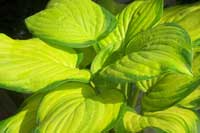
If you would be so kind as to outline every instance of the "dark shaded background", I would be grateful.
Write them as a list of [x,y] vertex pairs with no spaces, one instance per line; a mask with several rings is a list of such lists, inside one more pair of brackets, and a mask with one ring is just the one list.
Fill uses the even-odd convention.
[[[48,1],[49,0],[0,0],[0,33],[4,33],[13,38],[22,39],[30,38],[32,36],[31,35],[27,30],[24,23],[24,19],[29,16],[43,9]],[[17,109],[20,105],[23,100],[28,96],[26,95],[17,93],[9,91],[4,90],[0,90],[0,120],[5,118],[15,113]],[[178,3],[184,4],[185,3],[191,3],[198,0],[165,0],[165,6],[169,6]],[[127,4],[134,0],[115,0],[118,2]],[[94,0],[97,1],[98,3],[98,0]]]

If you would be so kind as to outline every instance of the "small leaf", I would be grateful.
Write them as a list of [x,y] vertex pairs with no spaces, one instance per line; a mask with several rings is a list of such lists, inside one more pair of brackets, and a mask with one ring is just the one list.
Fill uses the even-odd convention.
[[199,2],[191,5],[180,5],[168,8],[167,7],[164,11],[164,14],[160,22],[160,23],[173,22],[180,24],[180,25],[188,31],[193,41],[199,38],[200,38],[200,8],[200,4]]
[[109,33],[113,30],[116,25],[116,21],[114,17],[107,11],[96,4],[90,0],[82,0],[80,3],[80,0],[54,0],[49,2],[48,8],[26,19],[26,23],[28,28],[33,34],[46,41],[59,45],[66,47],[70,47],[77,48],[87,47],[93,45],[97,45],[97,42],[103,38]]
[[35,132],[44,133],[57,133],[64,132],[76,133],[81,131],[81,133],[98,133],[104,130],[117,119],[118,114],[123,100],[121,93],[116,90],[110,89],[106,91],[99,94],[95,94],[94,90],[89,85],[80,83],[69,83],[61,86],[48,93],[44,98],[41,103],[39,108],[37,117],[38,121],[38,126]]
[[14,40],[10,38],[3,34],[0,34],[0,67],[0,87],[5,88],[15,91],[22,92],[26,93],[35,92],[42,89],[48,87],[50,88],[54,86],[48,86],[55,84],[55,85],[61,81],[77,81],[88,82],[90,77],[90,73],[85,70],[80,70],[76,68],[78,57],[73,49],[67,48],[64,50],[58,49],[50,46],[38,39],[22,40]]
[[43,94],[39,94],[31,97],[25,102],[23,106],[24,106],[20,111],[20,112],[16,114],[16,115],[5,120],[0,122],[0,132],[3,133],[29,133],[33,132],[36,125],[36,115],[37,109],[39,105],[41,98],[42,100]]
[[126,112],[123,119],[123,122],[126,130],[130,132],[138,132],[148,127],[152,127],[160,129],[167,133],[197,133],[200,131],[200,127],[199,122],[200,122],[199,117],[198,117],[196,112],[186,109],[175,107],[174,107],[167,109],[167,110],[149,113],[148,112],[146,113],[142,116],[137,114],[137,113],[129,111]]
[[192,47],[190,39],[186,31],[178,26],[171,24],[163,24],[165,25],[160,25],[152,29],[140,33],[129,41],[129,45],[127,45],[125,55],[121,57],[119,57],[115,60],[111,57],[112,62],[101,70],[99,74],[111,80],[123,81],[123,80],[132,82],[133,81],[142,80],[146,80],[167,72],[176,72],[191,75],[192,53]]

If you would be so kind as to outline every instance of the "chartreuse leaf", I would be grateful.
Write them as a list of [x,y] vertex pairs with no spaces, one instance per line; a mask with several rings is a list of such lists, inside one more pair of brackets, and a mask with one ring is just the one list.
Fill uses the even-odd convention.
[[23,106],[24,106],[16,115],[5,120],[0,122],[0,133],[29,133],[33,132],[36,125],[36,115],[37,109],[41,100],[43,96],[43,94],[38,94],[31,97],[25,102]]
[[3,34],[0,34],[0,75],[0,85],[1,87],[20,92],[28,93],[37,91],[46,87],[54,83],[61,81],[67,81],[65,80],[75,81],[88,82],[90,77],[90,73],[85,70],[80,70],[76,68],[78,57],[73,49],[67,48],[65,50],[61,50],[50,46],[38,39],[22,40],[14,40],[10,38]]
[[75,48],[79,48],[86,47],[97,44],[98,40],[100,40],[113,30],[116,25],[116,21],[114,16],[107,11],[96,4],[90,0],[82,0],[80,3],[80,0],[57,0],[50,2],[48,8],[26,19],[26,23],[29,30],[35,35],[44,40],[58,45],[67,46]]
[[41,103],[37,115],[37,120],[38,126],[35,132],[42,133],[71,133],[75,133],[79,132],[84,133],[97,133],[101,132],[107,128],[111,124],[115,121],[118,115],[121,105],[123,101],[123,97],[119,91],[110,89],[100,93],[99,95],[95,93],[93,88],[86,84],[78,83],[69,83],[61,86],[48,93],[44,98]]
[[[187,108],[198,109],[200,108],[200,83],[199,81],[199,86],[190,94],[182,100],[180,101],[179,105],[183,106]],[[193,66],[193,71],[194,77],[200,78],[200,48],[199,44],[200,44],[199,42],[195,47],[194,45],[194,51],[195,51],[194,55]],[[182,85],[184,83],[183,81]]]
[[101,69],[104,65],[107,59],[113,52],[117,50],[121,47],[123,47],[139,32],[143,31],[152,27],[160,18],[162,14],[163,10],[163,0],[136,0],[127,6],[122,12],[117,15],[118,24],[114,31],[111,33],[104,39],[99,42],[99,46],[102,50],[96,57],[93,62],[92,65],[91,69],[92,73],[95,73]]
[[189,77],[185,75],[177,74],[169,74],[163,75],[157,78],[152,79],[138,82],[137,85],[140,89],[145,90],[147,92],[143,95],[142,102],[142,106],[144,111],[155,111],[164,109],[175,104],[178,104],[185,107],[195,109],[200,107],[200,88],[199,90],[200,84],[200,48],[197,43],[194,47],[193,67],[192,68],[193,73],[193,77]]
[[168,74],[170,75],[166,75],[158,79],[156,83],[151,86],[148,86],[148,81],[146,81],[148,88],[148,89],[147,93],[145,93],[142,99],[142,107],[143,111],[157,111],[162,110],[171,106],[175,104],[184,98],[189,94],[195,90],[200,84],[200,79],[193,79],[192,77],[188,77],[180,74]]
[[170,24],[164,24],[151,29],[140,33],[129,41],[129,43],[126,48],[125,55],[117,59],[113,62],[102,69],[99,74],[103,76],[112,80],[121,80],[130,81],[145,80],[159,75],[166,72],[177,72],[186,74],[191,75],[192,53],[192,47],[190,39],[186,31],[180,27],[176,25]]
[[192,40],[196,40],[196,39],[200,38],[200,8],[200,4],[199,2],[197,3],[186,5],[180,5],[168,8],[167,7],[164,11],[164,14],[160,22],[163,23],[170,22],[174,22],[179,24],[183,27],[188,31],[190,35]]
[[184,107],[193,109],[198,110],[200,109],[200,86],[198,86],[194,91],[182,100],[177,104]]
[[163,12],[163,0],[136,0],[127,6],[122,12],[117,15],[118,24],[114,31],[108,36],[100,42],[100,46],[103,47],[114,44],[117,47],[127,44],[137,33],[152,27],[161,17]]
[[125,112],[123,119],[123,123],[126,130],[130,132],[138,132],[148,127],[152,127],[160,129],[167,133],[197,133],[200,131],[200,127],[199,123],[200,121],[198,115],[194,111],[182,108],[176,107],[172,107],[166,110],[155,112],[147,112],[143,115],[138,115],[137,113],[130,111]]

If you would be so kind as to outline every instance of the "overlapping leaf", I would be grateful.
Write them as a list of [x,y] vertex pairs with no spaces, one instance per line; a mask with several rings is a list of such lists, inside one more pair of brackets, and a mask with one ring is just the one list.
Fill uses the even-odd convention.
[[[194,91],[182,100],[178,104],[187,108],[189,108],[196,109],[196,110],[200,108],[200,83],[199,81],[199,86],[197,87],[196,88]],[[194,51],[195,55],[194,53],[193,67],[193,71],[194,77],[200,78],[200,48],[199,44],[200,44],[199,42],[198,44],[194,46]]]
[[39,105],[41,98],[42,100],[43,94],[37,94],[39,95],[35,95],[30,98],[25,102],[24,106],[19,113],[16,114],[16,115],[5,120],[0,122],[0,133],[29,133],[33,132],[36,125],[36,115],[37,109]]
[[199,72],[200,66],[200,53],[199,55],[200,50],[198,44],[194,46],[193,71],[193,77],[189,77],[185,75],[175,74],[171,74],[163,75],[158,78],[142,81],[137,83],[137,86],[141,89],[147,91],[144,95],[142,101],[142,106],[144,111],[155,111],[164,109],[171,106],[175,104],[178,104],[188,108],[194,108],[192,109],[199,108],[200,106],[200,95],[199,91],[200,81],[200,70]]
[[40,38],[49,42],[53,42],[55,44],[59,45],[72,47],[74,48],[87,47],[91,45],[97,45],[98,40],[100,40],[113,30],[116,24],[115,18],[107,11],[96,4],[90,0],[82,0],[80,3],[80,0],[54,0],[49,2],[48,8],[26,19],[26,23],[29,29],[32,33]]
[[138,132],[148,127],[152,127],[160,129],[167,133],[197,133],[200,131],[200,127],[199,123],[200,121],[198,116],[196,112],[190,110],[177,107],[173,107],[168,109],[167,110],[149,113],[145,113],[144,115],[139,115],[136,113],[131,111],[127,111],[124,116],[123,119],[123,123],[125,127],[126,130],[130,132]]
[[37,91],[46,87],[50,85],[59,81],[64,81],[68,80],[77,81],[88,82],[90,75],[89,71],[84,70],[80,70],[76,68],[77,61],[78,59],[77,55],[73,49],[67,48],[65,50],[61,50],[50,46],[38,39],[22,40],[14,40],[10,38],[3,34],[0,34],[0,41],[1,39],[0,46],[0,85],[1,87],[20,92],[24,92],[28,93]]
[[121,47],[121,48],[125,46],[137,33],[143,31],[152,27],[160,18],[162,14],[163,8],[163,0],[152,0],[144,1],[136,0],[126,7],[122,12],[117,15],[118,24],[114,31],[107,36],[106,38],[101,41],[100,40],[99,46],[102,50],[93,62],[91,69],[93,73],[95,73],[101,69],[104,65],[108,57],[113,54],[113,52],[117,50]]
[[101,70],[99,74],[111,80],[119,80],[132,81],[143,80],[147,79],[152,78],[166,72],[176,72],[191,75],[192,53],[192,47],[190,39],[186,31],[180,27],[176,25],[170,24],[163,24],[165,25],[160,25],[154,28],[144,32],[140,33],[129,41],[129,43],[126,48],[125,55],[117,58],[116,60],[112,58],[112,62]]
[[164,14],[160,22],[160,23],[173,22],[180,24],[183,27],[188,31],[190,35],[192,40],[196,40],[196,39],[200,38],[200,2],[188,5],[180,5],[168,8],[167,7],[164,11]]
[[80,132],[83,133],[95,133],[102,132],[107,127],[115,121],[118,115],[123,100],[122,96],[118,91],[114,90],[109,90],[105,92],[101,92],[100,94],[95,94],[94,90],[89,85],[78,83],[69,83],[65,84],[50,92],[45,96],[40,105],[38,112],[38,126],[35,132],[44,133],[62,133],[60,132],[67,133],[67,132],[74,133]]
[[148,86],[148,81],[144,81],[146,85],[150,89],[144,95],[142,101],[143,112],[144,111],[155,111],[162,110],[171,106],[178,103],[178,102],[184,98],[189,94],[195,90],[200,84],[200,79],[193,79],[192,77],[188,77],[183,75],[177,74],[168,74],[170,75],[166,75],[159,79],[158,79],[156,83],[151,86]]

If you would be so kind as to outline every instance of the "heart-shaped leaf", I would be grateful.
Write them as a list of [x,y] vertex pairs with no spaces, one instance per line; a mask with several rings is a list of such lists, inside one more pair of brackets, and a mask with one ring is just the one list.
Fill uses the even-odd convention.
[[125,55],[120,56],[115,59],[111,56],[110,63],[99,72],[100,75],[105,77],[111,80],[123,81],[123,80],[132,82],[133,81],[149,79],[157,76],[164,73],[169,72],[176,72],[191,75],[192,53],[192,47],[191,43],[190,38],[185,30],[178,26],[173,24],[163,24],[165,25],[160,25],[152,29],[139,33],[133,38],[129,42],[126,48]]
[[48,93],[44,98],[41,103],[37,115],[38,122],[38,126],[35,132],[44,133],[55,133],[66,132],[75,133],[79,132],[84,133],[96,133],[101,132],[107,128],[111,124],[115,121],[118,115],[123,99],[121,93],[116,90],[110,89],[106,91],[99,94],[95,94],[94,90],[89,85],[78,83],[69,83],[61,86]]
[[90,0],[54,0],[49,2],[48,8],[26,19],[27,26],[32,33],[42,39],[49,42],[66,47],[67,46],[75,48],[86,47],[93,45],[97,45],[97,42],[103,38],[109,33],[113,30],[116,25],[115,17],[107,11],[96,4]]
[[68,80],[73,81],[77,81],[88,82],[90,75],[89,71],[84,70],[80,70],[76,68],[78,57],[74,50],[69,48],[65,48],[64,50],[58,49],[50,46],[38,39],[22,40],[14,40],[10,38],[3,34],[0,34],[0,67],[0,87],[5,88],[15,91],[27,93],[34,92],[42,89],[46,87],[53,87],[53,82],[55,86],[60,81],[66,81]]

